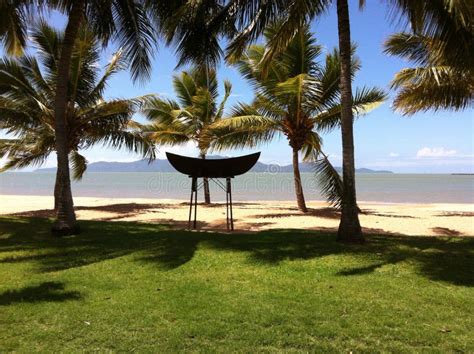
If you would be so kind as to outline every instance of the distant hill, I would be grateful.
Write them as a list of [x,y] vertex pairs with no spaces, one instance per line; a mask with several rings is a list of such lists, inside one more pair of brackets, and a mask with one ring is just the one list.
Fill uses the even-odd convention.
[[[87,172],[177,172],[166,159],[157,159],[150,163],[146,160],[141,160],[130,162],[110,162],[102,161],[88,164]],[[259,162],[251,169],[251,172],[261,172],[284,173],[288,173],[293,171],[292,165],[287,165],[267,164]],[[356,169],[356,173],[394,173],[390,171],[378,170],[373,170],[365,168]],[[307,163],[300,163],[300,172],[313,172],[313,168],[311,164]],[[54,172],[57,168],[42,168],[42,169],[35,170],[39,172]],[[342,171],[341,167],[335,167],[338,172]],[[223,158],[219,156],[212,156],[208,158]]]

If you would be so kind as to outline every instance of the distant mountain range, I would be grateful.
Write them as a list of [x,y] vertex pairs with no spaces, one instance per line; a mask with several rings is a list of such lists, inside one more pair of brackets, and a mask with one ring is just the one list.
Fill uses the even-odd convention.
[[[166,159],[157,159],[150,163],[146,160],[141,160],[130,162],[107,162],[105,161],[90,163],[87,169],[88,172],[177,172]],[[258,162],[251,170],[251,172],[287,173],[293,171],[292,165],[265,164],[265,163]],[[390,171],[380,170],[375,170],[364,168],[356,169],[356,173],[394,173]],[[300,163],[300,172],[313,172],[314,170],[313,166],[309,163]],[[42,169],[35,170],[39,172],[54,172],[57,168],[42,168]],[[339,173],[343,170],[339,167],[335,167]],[[208,158],[223,158],[219,156],[212,156]]]

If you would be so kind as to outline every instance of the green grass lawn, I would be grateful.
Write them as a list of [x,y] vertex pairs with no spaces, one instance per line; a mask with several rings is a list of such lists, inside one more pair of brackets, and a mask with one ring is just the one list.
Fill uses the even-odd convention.
[[237,351],[241,352],[270,351],[436,351],[474,351],[474,239],[426,237],[369,236],[366,246],[336,244],[334,234],[286,230],[271,231],[252,234],[226,234],[177,231],[158,225],[117,222],[82,222],[83,234],[56,240],[49,236],[50,221],[45,219],[12,218],[2,217],[0,224],[0,351],[78,351],[83,350],[142,351]]

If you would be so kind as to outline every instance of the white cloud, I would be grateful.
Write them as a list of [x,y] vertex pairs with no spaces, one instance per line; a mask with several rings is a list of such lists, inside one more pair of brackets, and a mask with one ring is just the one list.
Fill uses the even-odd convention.
[[455,156],[457,153],[457,151],[452,149],[446,149],[443,147],[435,147],[431,148],[427,147],[425,147],[419,150],[418,149],[417,155],[416,153],[417,158],[436,157],[436,158],[443,157]]
[[399,153],[391,152],[390,151],[389,157],[398,157],[401,155]]

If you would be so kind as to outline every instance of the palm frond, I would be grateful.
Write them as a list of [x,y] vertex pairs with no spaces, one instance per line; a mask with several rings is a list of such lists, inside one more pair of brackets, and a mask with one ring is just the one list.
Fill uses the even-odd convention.
[[2,58],[0,61],[0,94],[18,95],[19,96],[23,95],[27,95],[40,99],[32,86],[26,77],[22,69],[21,63],[15,60],[6,58]]
[[[314,110],[321,110],[333,105],[340,101],[340,67],[341,67],[339,50],[335,48],[326,55],[324,65],[318,69],[314,75],[320,83],[320,95],[315,98],[314,103],[315,101]],[[351,61],[351,76],[353,80],[361,67],[360,59],[356,56],[356,46],[353,42],[351,50],[352,50]]]
[[467,72],[456,70],[451,67],[426,67],[428,68],[405,69],[397,73],[393,82],[393,86],[400,89],[399,90],[392,106],[402,114],[411,115],[417,112],[422,111],[446,109],[461,110],[474,107],[474,78]]
[[221,119],[224,113],[225,106],[229,97],[230,97],[232,89],[232,85],[230,81],[226,80],[224,82],[224,96],[222,100],[217,109],[215,116],[215,120],[217,120]]
[[72,176],[74,180],[81,180],[87,168],[87,164],[88,162],[86,158],[77,151],[76,150],[72,150],[69,155],[70,163],[71,161]]
[[157,144],[162,145],[168,145],[172,146],[186,143],[192,140],[192,132],[189,131],[188,127],[184,125],[178,121],[174,121],[173,123],[169,123],[161,124],[157,123],[143,126],[142,129],[144,135]]
[[144,113],[148,120],[158,123],[163,124],[170,124],[178,118],[182,111],[178,103],[170,99],[163,99],[156,97],[152,97],[145,100],[142,111]]
[[151,160],[155,159],[156,157],[155,145],[151,138],[142,132],[136,131],[120,130],[122,131],[109,132],[111,133],[106,136],[101,137],[94,142],[94,144],[101,144],[115,149],[119,149],[123,148],[140,155],[144,158]]
[[37,55],[45,70],[45,77],[46,79],[54,82],[57,72],[62,40],[63,42],[63,34],[52,27],[45,21],[40,21],[37,26],[34,27],[31,34],[31,38],[36,48]]
[[323,144],[321,136],[316,132],[312,131],[314,132],[309,133],[304,144],[302,148],[303,157],[303,161],[304,161],[308,162],[313,160],[314,156],[318,155],[322,150],[322,144]]
[[95,99],[96,100],[103,95],[105,89],[108,81],[113,75],[125,69],[126,67],[125,63],[125,59],[123,55],[123,50],[119,49],[118,51],[114,53],[107,66],[104,73],[95,86],[89,95],[91,101]]
[[[360,89],[357,87],[353,99],[353,113],[356,118],[367,113],[381,105],[386,100],[387,96],[385,92],[378,88],[370,88],[364,87]],[[342,106],[340,103],[337,103],[315,116],[314,121],[318,130],[321,131],[328,132],[340,126]]]
[[43,164],[53,150],[54,140],[49,136],[36,136],[32,135],[21,139],[6,139],[0,142],[0,155],[3,157],[7,157],[7,160],[0,170],[2,172],[12,169],[20,169],[29,166],[39,166]]
[[146,10],[141,2],[129,0],[117,0],[112,2],[112,12],[116,27],[115,35],[118,42],[122,45],[125,57],[130,64],[130,69],[133,80],[145,80],[150,78],[151,72],[151,59],[154,53],[155,32],[149,18]]
[[337,170],[333,167],[328,158],[323,152],[319,155],[315,155],[312,163],[316,176],[320,190],[322,194],[326,199],[329,204],[336,209],[340,209],[342,204],[343,184],[342,179]]
[[235,148],[254,147],[262,143],[266,143],[270,142],[279,130],[278,124],[271,119],[262,116],[257,113],[249,107],[241,103],[239,106],[234,108],[234,113],[240,113],[243,115],[232,115],[232,117],[220,120],[209,127],[209,131],[213,134],[214,138],[212,145],[213,150],[222,150],[228,148]]
[[23,54],[23,50],[26,45],[27,33],[26,22],[27,24],[26,15],[24,8],[10,1],[0,1],[0,39],[7,50],[7,54],[19,56]]
[[42,73],[38,62],[36,58],[32,56],[24,55],[20,59],[22,69],[26,78],[30,81],[36,92],[50,101],[54,99],[54,92],[55,88],[53,83],[45,78]]

